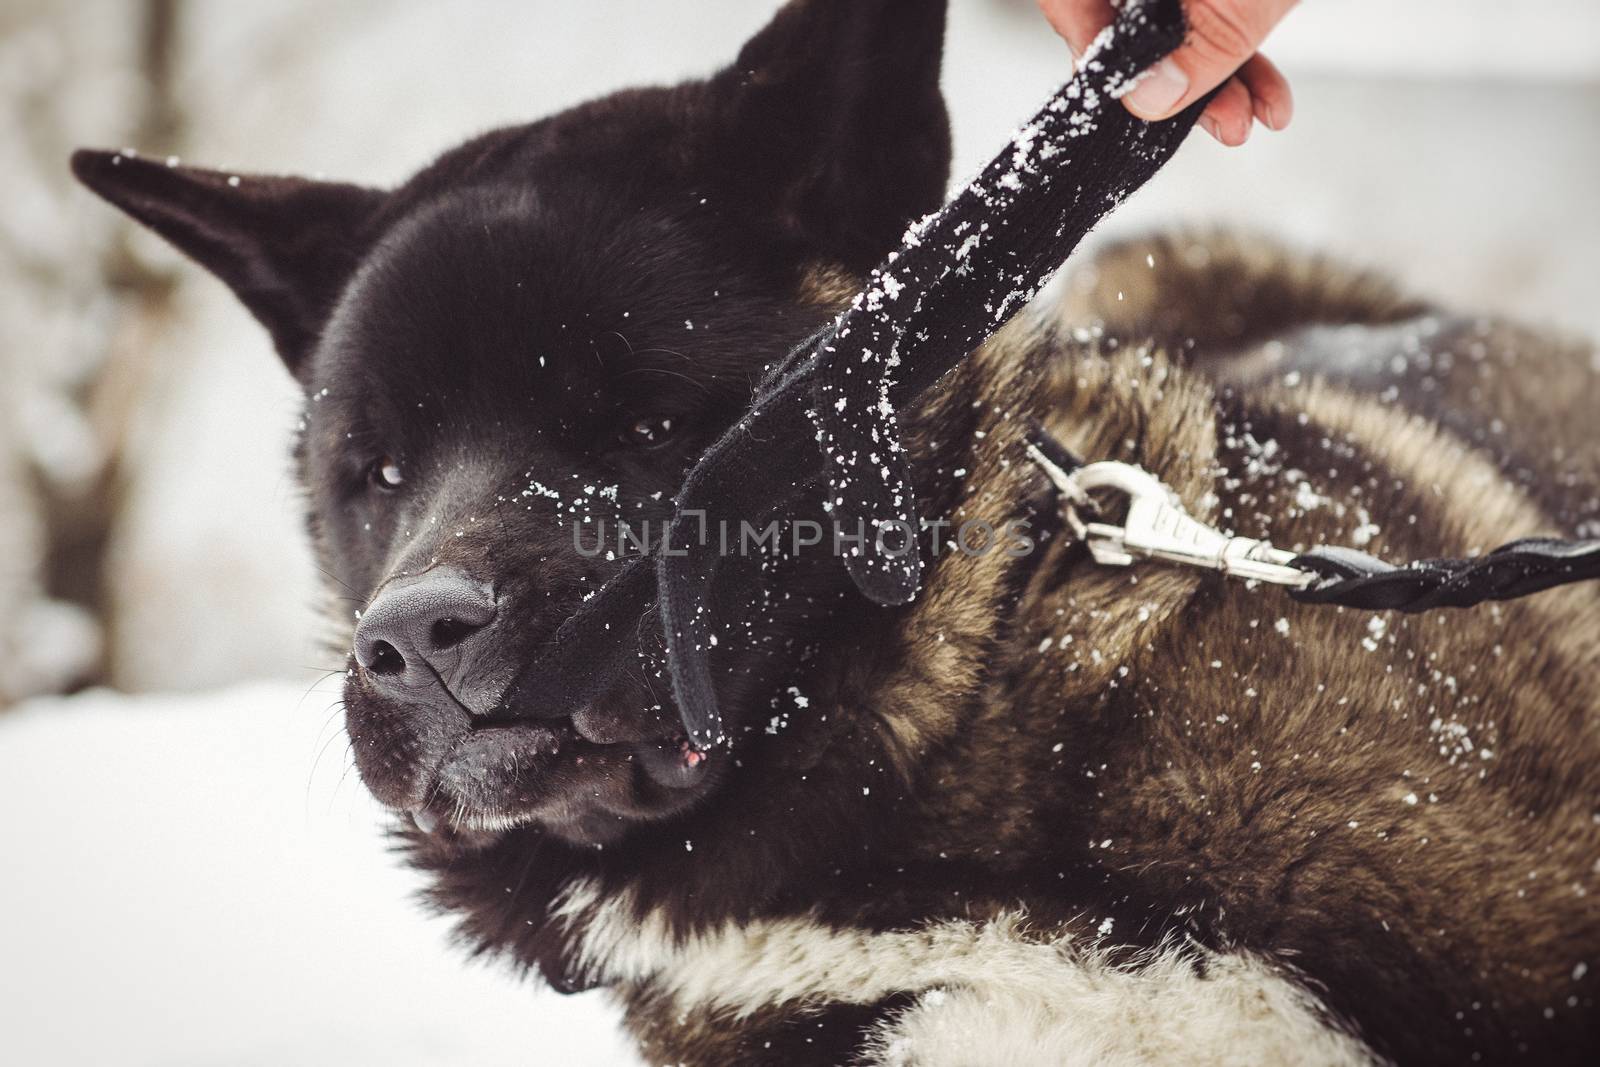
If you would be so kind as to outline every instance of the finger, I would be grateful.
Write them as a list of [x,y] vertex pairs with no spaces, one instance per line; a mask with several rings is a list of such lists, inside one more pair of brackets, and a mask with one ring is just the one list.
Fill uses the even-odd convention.
[[1039,7],[1051,25],[1067,42],[1076,57],[1080,57],[1097,35],[1114,20],[1114,12],[1109,0],[1038,0]]
[[1297,0],[1193,0],[1184,7],[1191,28],[1183,46],[1151,68],[1123,101],[1135,115],[1150,120],[1168,118],[1232,76],[1256,51],[1263,39]]
[[1256,54],[1240,70],[1238,76],[1251,96],[1255,117],[1271,130],[1283,130],[1292,120],[1294,109],[1293,95],[1287,80],[1278,68],[1264,56]]
[[1251,94],[1239,78],[1231,78],[1213,98],[1202,114],[1200,122],[1203,128],[1222,144],[1231,147],[1237,147],[1245,143],[1249,136],[1253,119]]

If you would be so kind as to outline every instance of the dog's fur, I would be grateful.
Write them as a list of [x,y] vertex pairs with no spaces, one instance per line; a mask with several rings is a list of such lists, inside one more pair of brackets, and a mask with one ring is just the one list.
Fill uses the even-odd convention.
[[[1021,447],[1030,415],[1084,456],[1137,462],[1166,480],[1197,516],[1282,545],[1351,544],[1395,560],[1476,552],[1528,533],[1592,531],[1600,520],[1600,455],[1587,422],[1600,408],[1594,352],[1516,327],[1427,307],[1375,279],[1253,241],[1211,236],[1132,243],[1108,250],[1031,308],[903,416],[925,514],[1034,522],[1038,552],[939,555],[916,602],[890,612],[856,600],[831,560],[773,578],[791,597],[775,628],[717,660],[735,742],[681,789],[632,765],[676,741],[655,659],[556,733],[498,733],[463,763],[448,725],[386,699],[351,671],[349,724],[364,779],[397,809],[424,809],[450,791],[444,826],[398,831],[471,945],[539,969],[560,988],[611,987],[651,1062],[817,1064],[1590,1061],[1600,1049],[1590,967],[1600,965],[1600,723],[1595,676],[1600,592],[1578,587],[1472,611],[1394,618],[1294,604],[1281,594],[1162,565],[1103,570],[1059,532],[1051,496]],[[97,153],[75,159],[81,178],[221,275],[268,328],[309,398],[299,455],[325,566],[365,598],[398,573],[444,562],[494,581],[515,620],[481,686],[501,685],[614,565],[572,552],[573,485],[617,486],[617,504],[657,517],[693,454],[735,417],[761,367],[827,318],[911,218],[938,203],[949,149],[937,79],[943,5],[902,0],[804,0],[786,8],[729,70],[702,84],[627,93],[467,143],[394,192],[199,171]],[[617,447],[617,424],[665,410],[690,428],[661,449]],[[405,493],[379,494],[366,478],[385,453],[407,464]]]

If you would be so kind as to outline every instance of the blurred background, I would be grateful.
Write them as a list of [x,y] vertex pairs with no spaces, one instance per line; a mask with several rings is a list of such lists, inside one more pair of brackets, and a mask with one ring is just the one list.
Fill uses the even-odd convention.
[[[703,75],[726,61],[778,6],[776,0],[253,0],[0,0],[0,516],[0,847],[10,861],[0,884],[0,1058],[19,1063],[631,1063],[607,1005],[591,997],[558,998],[448,949],[446,924],[422,916],[413,879],[384,852],[379,816],[354,779],[334,703],[340,666],[315,641],[316,580],[286,459],[298,398],[262,332],[221,286],[71,183],[65,160],[75,146],[123,147],[239,171],[296,172],[389,185],[473,132],[529,119],[615,88]],[[1184,224],[1235,223],[1377,267],[1436,299],[1600,337],[1600,13],[1593,0],[1319,0],[1294,12],[1265,49],[1289,74],[1299,102],[1294,126],[1230,152],[1198,135],[1098,236]],[[945,86],[955,125],[957,179],[973,172],[1068,71],[1068,55],[1029,0],[953,0]]]

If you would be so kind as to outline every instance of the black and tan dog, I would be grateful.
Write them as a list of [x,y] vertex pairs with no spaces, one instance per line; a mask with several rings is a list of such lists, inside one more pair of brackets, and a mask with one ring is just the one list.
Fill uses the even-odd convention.
[[1168,481],[1198,516],[1281,545],[1350,544],[1396,560],[1467,553],[1540,531],[1572,533],[1600,522],[1600,369],[1591,350],[1424,306],[1367,277],[1229,238],[1148,242],[1107,252],[988,344],[905,416],[925,515],[1036,522],[1036,551],[939,554],[917,602],[891,612],[859,601],[833,559],[769,568],[767,624],[715,658],[732,744],[703,754],[684,745],[646,617],[639,664],[568,720],[506,721],[495,713],[507,680],[620,562],[580,550],[572,537],[608,518],[665,518],[686,465],[738,416],[761,369],[826,320],[914,217],[938,205],[950,151],[938,81],[943,5],[919,0],[799,0],[709,81],[621,94],[451,150],[397,191],[211,172],[86,151],[73,161],[83,181],[221,276],[268,329],[308,399],[297,454],[325,567],[369,602],[353,637],[347,720],[362,778],[402,816],[404,844],[472,945],[539,969],[560,987],[610,986],[651,1062],[817,1064],[1595,1062],[1600,947],[1600,592],[1578,587],[1498,607],[1409,618],[1298,606],[1279,594],[1172,568],[1101,569],[1055,528],[1052,498],[1021,444],[1030,415],[1087,457],[1135,461]]

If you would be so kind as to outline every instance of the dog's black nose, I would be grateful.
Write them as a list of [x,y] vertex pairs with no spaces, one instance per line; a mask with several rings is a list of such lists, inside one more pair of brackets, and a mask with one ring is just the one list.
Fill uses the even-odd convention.
[[362,668],[379,684],[427,700],[426,692],[443,687],[454,689],[458,679],[469,676],[476,647],[497,613],[490,588],[451,568],[437,567],[417,576],[397,579],[387,584],[366,610],[355,631],[355,657]]

